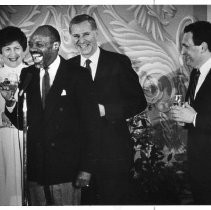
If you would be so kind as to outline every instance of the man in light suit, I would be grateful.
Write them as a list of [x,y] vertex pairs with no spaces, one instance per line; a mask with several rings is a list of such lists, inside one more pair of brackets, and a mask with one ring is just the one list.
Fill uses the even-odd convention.
[[[86,72],[82,70],[82,67],[76,66],[62,58],[58,53],[60,45],[60,37],[58,31],[53,27],[49,25],[44,25],[37,28],[30,38],[29,43],[29,49],[35,65],[23,69],[20,78],[20,90],[25,89],[27,99],[28,133],[27,143],[28,173],[27,172],[30,188],[30,199],[31,205],[69,205],[80,204],[77,202],[75,203],[73,198],[75,189],[72,184],[80,171],[80,188],[89,184],[83,178],[83,171],[89,170],[89,162],[91,142],[99,139],[98,132],[98,127],[99,113],[97,104],[94,100],[93,85],[91,80]],[[22,129],[22,115],[23,97],[19,97],[19,102],[13,110],[14,101],[10,100],[8,94],[2,93],[6,100],[7,109],[6,113],[14,125]],[[17,110],[19,115],[19,121],[17,121]]]
[[83,204],[114,205],[131,204],[128,197],[130,189],[129,176],[129,172],[133,163],[133,143],[131,139],[127,124],[125,120],[143,111],[146,107],[147,103],[137,75],[132,68],[131,63],[128,57],[124,55],[104,50],[97,45],[97,38],[98,32],[96,23],[94,19],[88,15],[84,14],[75,17],[71,20],[69,28],[74,43],[81,55],[69,59],[79,66],[86,67],[93,81],[95,94],[99,109],[101,120],[99,125],[100,129],[101,137],[95,144],[95,149],[93,146],[93,167],[91,173],[90,187],[82,191],[82,198]]
[[185,122],[188,130],[188,143],[187,151],[189,164],[191,185],[195,204],[211,204],[211,103],[211,99],[210,95],[211,87],[211,74],[210,70],[211,66],[211,23],[204,21],[198,21],[185,27],[182,42],[182,54],[185,58],[187,64],[194,68],[192,72],[191,71],[190,82],[186,97],[186,104],[182,107],[174,106],[171,111],[173,116],[173,119],[179,122]]

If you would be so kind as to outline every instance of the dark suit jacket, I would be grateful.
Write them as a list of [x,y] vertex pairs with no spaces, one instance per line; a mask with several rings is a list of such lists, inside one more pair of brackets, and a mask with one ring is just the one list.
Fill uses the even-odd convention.
[[[137,75],[132,68],[131,63],[128,57],[124,55],[106,51],[100,48],[100,54],[96,73],[94,81],[94,87],[97,103],[105,106],[105,117],[101,117],[100,127],[101,137],[96,144],[95,154],[98,161],[100,160],[100,166],[102,166],[99,170],[106,172],[114,170],[125,171],[131,166],[133,155],[132,156],[133,148],[133,143],[131,139],[126,121],[126,119],[131,117],[143,111],[146,107],[147,103]],[[79,66],[80,64],[80,55],[70,59]]]
[[[34,65],[27,68],[23,69],[20,78],[20,90],[27,74],[32,73],[32,79],[26,91],[28,112],[28,136],[27,140],[28,160],[28,179],[31,181],[36,181],[42,184],[54,184],[67,182],[71,182],[79,170],[89,171],[89,167],[88,163],[90,152],[89,148],[91,144],[91,140],[96,141],[99,139],[97,126],[98,126],[99,113],[98,108],[93,96],[92,82],[86,72],[81,70],[82,67],[76,66],[69,62],[61,58],[61,62],[56,75],[55,79],[47,97],[45,111],[42,107],[40,91],[40,82],[39,69],[36,69]],[[9,112],[6,113],[12,121],[14,125],[17,125],[15,109],[11,115]],[[19,109],[19,115],[22,116],[22,98],[20,98]],[[62,91],[66,91],[66,95],[62,95]],[[23,124],[19,121],[20,126]]]
[[[205,80],[199,90],[194,101],[193,106],[197,113],[195,128],[192,124],[187,125],[188,131],[188,156],[190,169],[192,180],[201,183],[205,188],[208,187],[211,191],[211,132],[211,99],[210,95],[211,89],[211,70],[207,76]],[[193,74],[191,74],[190,83],[193,81]],[[189,90],[188,88],[186,100],[189,96]]]

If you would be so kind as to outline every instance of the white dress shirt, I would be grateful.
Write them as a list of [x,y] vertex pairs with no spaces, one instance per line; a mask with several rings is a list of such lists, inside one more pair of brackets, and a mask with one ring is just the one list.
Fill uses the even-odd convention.
[[[59,56],[59,54],[57,57],[51,65],[49,65],[48,71],[50,79],[50,86],[52,86],[54,80],[59,66],[60,64],[60,60],[61,60]],[[42,80],[45,73],[45,71],[42,67],[40,70],[40,86],[41,98],[42,96]]]
[[206,77],[210,70],[211,66],[211,58],[209,59],[200,67],[199,72],[200,70],[200,75],[198,81],[195,91],[194,98],[195,100],[196,95],[198,92]]
[[[100,52],[100,51],[99,47],[98,47],[95,53],[90,57],[87,59],[91,60],[90,67],[91,67],[92,79],[94,80],[96,74],[98,63]],[[86,66],[86,62],[87,58],[86,58],[81,55],[81,61],[80,65],[84,67]]]

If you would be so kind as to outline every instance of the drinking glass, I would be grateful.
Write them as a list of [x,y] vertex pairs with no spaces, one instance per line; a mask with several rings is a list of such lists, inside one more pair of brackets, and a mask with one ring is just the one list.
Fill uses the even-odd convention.
[[[182,95],[178,94],[176,95],[175,96],[173,101],[173,105],[176,105],[182,107],[184,104],[184,100]],[[177,125],[184,126],[184,123],[182,122],[177,122]]]
[[184,103],[183,96],[179,94],[175,95],[173,102],[173,105],[182,106]]
[[17,89],[18,87],[18,83],[19,79],[18,74],[12,73],[8,75],[9,86],[8,84],[9,88],[10,91],[11,89],[12,94],[12,100],[15,100],[15,96],[14,98]]

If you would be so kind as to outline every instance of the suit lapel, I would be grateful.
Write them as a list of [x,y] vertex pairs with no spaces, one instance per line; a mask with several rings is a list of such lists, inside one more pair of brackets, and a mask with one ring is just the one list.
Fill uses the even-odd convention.
[[98,63],[95,77],[94,81],[95,83],[102,77],[104,77],[107,72],[106,69],[108,69],[109,61],[108,61],[104,50],[100,48],[100,53]]
[[77,56],[71,59],[73,63],[74,64],[78,66],[80,66],[80,63],[81,59],[80,55]]
[[31,94],[32,100],[32,105],[35,106],[33,105],[39,106],[42,111],[42,105],[40,89],[40,69],[38,69],[34,66],[32,70],[33,77],[30,85],[30,90],[28,94]]
[[207,93],[208,89],[210,92],[211,86],[211,81],[210,83],[211,79],[211,68],[210,70],[202,84],[197,93],[195,98],[194,102],[197,101],[198,97],[199,99],[201,94],[202,95],[203,93]]
[[191,102],[190,101],[190,94],[191,84],[192,84],[194,79],[194,75],[196,71],[196,69],[193,69],[191,73],[190,78],[188,89],[186,95],[185,101]]
[[[106,72],[106,68],[107,69],[109,64],[109,60],[107,58],[105,51],[101,48],[100,47],[100,52],[97,68],[95,77],[94,82],[95,84],[101,77],[105,76]],[[80,67],[81,56],[80,55],[73,58],[73,62],[75,65],[79,65]]]
[[53,83],[47,96],[46,101],[46,106],[44,112],[46,122],[47,121],[51,115],[53,111],[57,105],[57,103],[60,101],[56,98],[59,98],[61,95],[63,89],[64,81],[64,76],[65,78],[64,71],[64,67],[65,69],[64,63],[64,59],[61,58],[61,61],[58,69]]

